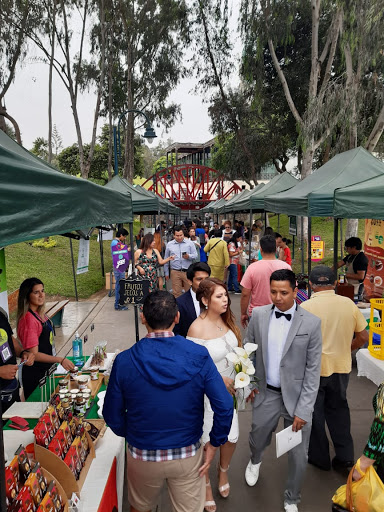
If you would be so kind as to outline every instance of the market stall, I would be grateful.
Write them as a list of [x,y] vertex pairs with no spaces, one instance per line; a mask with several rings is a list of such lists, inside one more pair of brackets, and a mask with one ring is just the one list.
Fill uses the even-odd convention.
[[[123,497],[125,454],[125,441],[113,433],[100,418],[105,394],[104,373],[92,373],[92,366],[81,373],[77,372],[67,375],[52,375],[41,388],[37,388],[25,403],[25,412],[31,404],[38,413],[32,418],[26,418],[29,427],[27,431],[12,430],[11,419],[4,426],[5,451],[8,459],[7,466],[11,463],[15,450],[22,444],[28,453],[33,452],[32,459],[40,464],[43,473],[48,472],[60,485],[64,492],[63,503],[75,493],[79,496],[84,512],[110,512],[115,507],[121,511]],[[77,435],[83,440],[82,434],[89,446],[82,459],[80,444],[77,445],[80,463],[75,463],[75,454],[70,454],[73,445],[76,445]],[[20,423],[20,419],[13,418],[12,408],[20,411],[19,404],[14,404],[5,415]],[[104,368],[108,374],[113,363],[113,354],[110,355]],[[71,433],[71,445],[65,447],[66,437]],[[81,424],[85,427],[82,433],[78,430]],[[30,462],[31,469],[35,462]]]

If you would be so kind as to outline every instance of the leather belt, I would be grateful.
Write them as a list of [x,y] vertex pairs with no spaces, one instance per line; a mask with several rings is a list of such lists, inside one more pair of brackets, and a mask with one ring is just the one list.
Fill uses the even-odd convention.
[[179,271],[183,272],[187,272],[188,269],[182,269],[184,268],[180,269],[171,269],[172,271],[176,271],[181,272]]
[[273,391],[281,393],[281,387],[275,387],[271,385],[267,384],[267,389],[273,390]]

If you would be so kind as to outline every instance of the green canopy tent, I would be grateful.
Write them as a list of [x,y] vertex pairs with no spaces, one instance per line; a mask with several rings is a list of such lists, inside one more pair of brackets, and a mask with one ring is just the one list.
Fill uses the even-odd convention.
[[219,214],[223,214],[230,213],[234,212],[233,206],[242,198],[244,198],[249,195],[253,191],[248,189],[243,189],[240,193],[236,194],[223,205],[221,206],[219,210]]
[[[337,155],[324,165],[308,176],[291,189],[279,194],[267,196],[265,200],[265,208],[276,213],[284,213],[291,216],[324,217],[334,217],[334,193],[336,189],[350,185],[354,185],[384,174],[384,164],[361,146]],[[338,229],[337,219],[335,219],[334,240],[334,261],[336,266],[338,255],[337,247]],[[309,219],[308,226],[308,239],[311,239],[311,223]],[[308,244],[308,265],[310,270],[310,250],[311,244]]]
[[1,220],[0,247],[28,240],[77,231],[87,230],[92,227],[109,225],[113,223],[132,223],[133,218],[131,201],[119,193],[105,188],[83,179],[68,175],[58,171],[20,146],[0,130],[0,178],[1,188],[0,211]]
[[236,210],[251,210],[255,212],[262,212],[266,210],[265,205],[265,200],[266,196],[283,192],[295,186],[300,182],[287,172],[285,172],[276,176],[261,188],[256,188],[251,194],[244,198],[242,198],[233,205]]
[[200,209],[200,213],[210,213],[210,209],[217,201],[218,200],[214,200],[210,202],[206,205],[206,206]]
[[265,208],[269,211],[295,216],[322,217],[333,216],[333,199],[335,189],[346,186],[356,184],[384,173],[384,164],[363,148],[359,147],[337,155],[328,162],[301,181],[293,188],[281,193],[267,196],[265,200]]
[[384,193],[384,175],[380,175],[369,179],[361,183],[341,188],[335,190],[334,197],[334,207],[333,214],[335,218],[352,218],[375,219],[384,219],[384,205],[383,201]]
[[161,205],[161,211],[168,214],[172,214],[176,215],[181,213],[181,209],[175,205],[170,201],[167,199],[160,196],[140,185],[134,185],[134,188],[139,190],[143,193],[147,195],[152,197],[156,197],[159,201]]
[[209,208],[210,212],[218,216],[220,208],[226,204],[227,200],[224,198],[220,198]]
[[137,189],[133,185],[129,184],[126,180],[116,175],[103,187],[106,189],[116,191],[125,195],[131,197],[133,214],[158,214],[160,203],[157,197],[151,197]]

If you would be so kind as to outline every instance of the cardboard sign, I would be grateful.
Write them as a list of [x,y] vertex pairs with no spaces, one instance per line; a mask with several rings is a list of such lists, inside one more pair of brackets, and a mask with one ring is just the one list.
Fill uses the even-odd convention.
[[80,274],[88,272],[89,262],[89,256],[90,242],[89,240],[85,240],[81,238],[79,241],[79,251],[78,256],[77,269],[76,274]]
[[136,277],[131,279],[120,280],[119,284],[120,286],[120,296],[119,303],[120,305],[129,304],[142,304],[149,293],[149,289],[150,281],[147,279],[143,279]]
[[325,244],[324,243],[319,236],[313,236],[311,240],[311,261],[317,262],[322,260],[324,257]]
[[376,297],[381,298],[384,292],[384,221],[373,219],[366,219],[365,224],[365,229],[364,252],[368,260],[368,267],[366,276],[364,281],[365,295],[370,298]]

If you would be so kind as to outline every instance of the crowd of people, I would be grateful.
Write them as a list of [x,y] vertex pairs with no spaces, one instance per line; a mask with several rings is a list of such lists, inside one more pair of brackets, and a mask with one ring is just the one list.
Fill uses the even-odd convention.
[[[232,358],[247,341],[257,347],[249,367],[258,379],[257,385],[250,386],[247,400],[253,404],[249,438],[250,460],[244,463],[246,484],[252,487],[258,482],[264,452],[280,419],[295,432],[301,431],[302,441],[288,452],[288,473],[283,500],[284,512],[297,512],[301,497],[301,487],[308,462],[321,471],[351,469],[355,458],[347,394],[352,352],[367,343],[366,321],[354,302],[335,293],[336,271],[324,265],[315,266],[309,276],[310,299],[305,281],[293,273],[288,239],[259,224],[260,257],[248,266],[239,282],[238,261],[243,249],[245,227],[239,222],[233,230],[230,221],[225,221],[222,228],[215,226],[209,233],[201,223],[173,227],[173,240],[156,247],[155,235],[144,233],[132,260],[137,272],[152,282],[140,316],[148,334],[130,349],[118,354],[114,363],[104,403],[103,415],[109,427],[127,440],[128,496],[132,512],[146,512],[154,509],[166,479],[173,510],[187,512],[214,512],[218,509],[210,481],[210,467],[217,451],[218,493],[227,500],[230,495],[229,470],[239,436],[239,418],[234,402],[236,394],[236,369]],[[22,382],[25,398],[31,394],[48,367],[57,362],[69,371],[74,363],[55,354],[53,325],[44,314],[45,293],[42,281],[31,277],[20,285],[17,320],[17,335],[22,345],[14,338],[7,318],[0,311],[0,380],[3,409],[18,398],[16,355],[23,359]],[[360,458],[362,470],[374,464],[380,477],[384,477],[384,389],[382,384],[373,400],[375,418],[367,444]],[[125,242],[127,230],[119,229],[111,246],[116,283],[122,279],[132,258]],[[362,268],[361,246],[353,240],[345,242],[349,254],[343,262],[360,287],[365,275]],[[232,312],[230,291],[241,294],[239,319]],[[163,268],[173,293],[158,288],[159,268]],[[336,454],[331,461],[329,446],[329,436]],[[121,311],[117,286],[115,308]],[[242,337],[239,324],[246,330]],[[355,471],[354,479],[362,476]]]
[[[260,239],[260,255],[247,269],[238,283],[237,265],[244,237],[238,226],[233,230],[230,221],[224,221],[222,230],[216,225],[204,238],[204,253],[208,254],[207,262],[196,260],[194,239],[189,239],[183,226],[174,227],[174,239],[166,245],[165,258],[174,257],[165,273],[172,283],[172,293],[156,290],[146,299],[141,318],[149,333],[134,347],[117,357],[104,408],[104,415],[109,425],[128,442],[128,485],[131,510],[144,512],[154,507],[165,478],[174,509],[217,511],[208,471],[215,453],[220,452],[217,466],[219,494],[226,499],[230,494],[229,469],[239,435],[238,415],[232,399],[236,394],[234,368],[227,357],[244,344],[236,320],[244,327],[246,341],[258,346],[253,362],[259,385],[250,390],[248,400],[252,401],[252,420],[249,437],[250,459],[245,469],[245,480],[249,487],[257,484],[263,456],[281,417],[285,426],[302,433],[302,442],[288,452],[288,474],[283,502],[285,512],[297,512],[301,497],[301,487],[308,462],[319,470],[349,470],[355,462],[349,407],[346,394],[351,367],[351,352],[367,343],[366,321],[354,302],[335,293],[337,275],[333,269],[320,264],[311,271],[308,285],[302,276],[296,276],[291,269],[290,241],[268,228]],[[360,459],[364,468],[374,463],[380,476],[384,472],[384,394],[381,386],[374,398],[375,419],[367,445]],[[160,423],[151,427],[132,420],[137,415],[140,419],[149,406]],[[241,317],[236,319],[231,309],[230,291],[240,294]],[[353,252],[353,259],[342,260],[353,269],[353,263],[364,259]],[[180,487],[189,493],[188,503],[177,495]],[[335,456],[331,461],[327,428],[335,451]],[[148,385],[148,394],[137,404],[137,398]],[[354,272],[352,279],[364,279],[364,275]],[[180,400],[181,388],[185,390],[186,400]],[[188,227],[196,234],[197,225]],[[167,465],[159,467],[160,461],[167,461]],[[355,471],[354,479],[362,477]],[[198,478],[204,476],[204,486]]]

